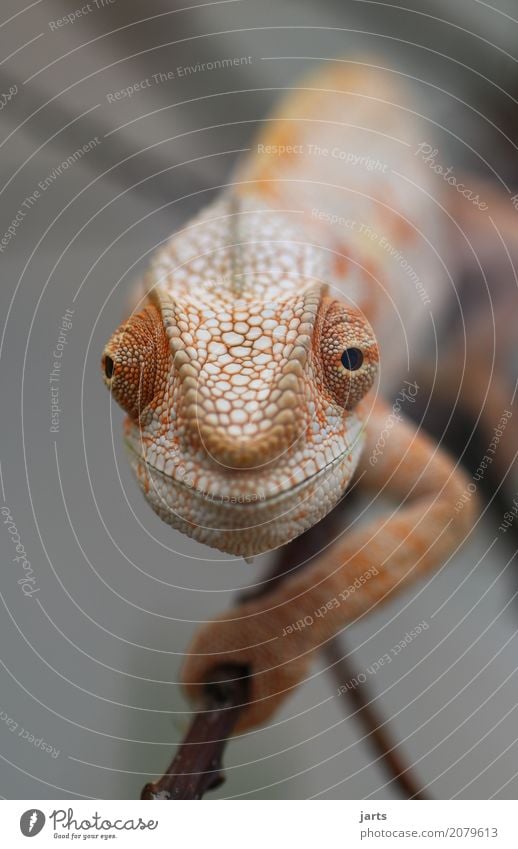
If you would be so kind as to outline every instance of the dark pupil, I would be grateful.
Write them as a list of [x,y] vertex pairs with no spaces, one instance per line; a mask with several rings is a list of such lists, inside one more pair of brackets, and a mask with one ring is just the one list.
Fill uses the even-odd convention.
[[111,357],[107,356],[105,356],[105,365],[104,363],[105,370],[105,374],[107,379],[111,379],[113,374],[114,368],[114,363]]
[[343,366],[347,369],[353,371],[359,369],[363,362],[363,354],[360,349],[352,347],[347,349],[342,353],[341,360]]

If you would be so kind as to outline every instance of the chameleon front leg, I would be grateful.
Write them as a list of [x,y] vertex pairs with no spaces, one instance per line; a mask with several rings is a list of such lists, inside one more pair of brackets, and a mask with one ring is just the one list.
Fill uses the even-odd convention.
[[194,637],[183,671],[183,683],[190,698],[194,701],[213,667],[231,664],[248,667],[250,675],[250,699],[235,729],[241,731],[267,721],[294,687],[307,676],[313,654],[348,624],[446,560],[456,549],[472,526],[476,512],[474,499],[466,496],[467,479],[434,442],[402,420],[384,432],[391,410],[378,402],[368,418],[366,447],[359,482],[362,489],[389,496],[395,500],[394,508],[384,515],[354,529],[343,538],[335,541],[308,566],[284,581],[268,595],[242,604],[202,628]]

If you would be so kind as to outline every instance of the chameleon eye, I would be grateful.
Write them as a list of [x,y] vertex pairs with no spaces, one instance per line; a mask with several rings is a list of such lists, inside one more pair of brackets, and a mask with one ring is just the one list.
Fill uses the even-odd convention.
[[362,366],[364,358],[362,351],[358,348],[352,347],[346,349],[341,356],[341,362],[344,367],[345,368],[351,371],[356,371]]
[[137,420],[156,395],[159,388],[160,376],[165,373],[169,359],[169,349],[160,314],[155,305],[148,305],[144,310],[133,315],[114,333],[103,352],[102,365],[105,383],[118,403],[133,419]]
[[104,370],[105,376],[107,380],[111,380],[113,375],[114,368],[114,364],[113,359],[108,355],[104,355]]
[[336,403],[348,410],[353,409],[371,388],[377,372],[378,360],[378,349],[371,328],[359,312],[340,302],[331,302],[324,317],[321,336],[321,355],[324,383],[325,387]]

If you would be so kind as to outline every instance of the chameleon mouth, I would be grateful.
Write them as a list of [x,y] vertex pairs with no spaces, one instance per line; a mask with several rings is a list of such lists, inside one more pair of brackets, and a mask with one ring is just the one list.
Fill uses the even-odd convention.
[[[228,554],[247,557],[274,550],[298,536],[325,516],[339,501],[354,474],[363,446],[363,423],[353,415],[347,426],[347,441],[334,441],[335,456],[319,468],[315,460],[306,458],[307,475],[303,473],[302,463],[286,465],[282,473],[278,467],[271,467],[253,475],[244,471],[230,477],[221,472],[209,474],[206,468],[197,481],[179,479],[168,472],[182,467],[170,465],[168,470],[159,468],[138,449],[144,446],[127,432],[125,440],[133,472],[148,504],[163,521],[195,540]],[[290,471],[293,466],[296,470],[296,481]]]
[[364,425],[358,418],[347,430],[348,444],[318,470],[294,481],[294,472],[280,473],[277,467],[274,472],[253,475],[243,472],[239,475],[247,475],[248,481],[253,481],[253,487],[240,491],[239,483],[244,481],[244,477],[234,477],[232,481],[224,480],[222,473],[213,475],[208,484],[204,487],[191,483],[165,472],[150,461],[142,452],[137,450],[131,438],[125,437],[125,444],[133,460],[146,470],[178,491],[210,504],[227,508],[248,510],[259,505],[274,505],[287,496],[296,495],[307,487],[328,475],[348,457],[354,471],[360,455],[363,442]]

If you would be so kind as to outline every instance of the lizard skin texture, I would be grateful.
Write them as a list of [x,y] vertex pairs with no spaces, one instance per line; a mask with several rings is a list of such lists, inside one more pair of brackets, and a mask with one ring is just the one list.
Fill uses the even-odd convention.
[[[437,446],[402,420],[397,421],[375,463],[368,463],[390,411],[379,397],[405,370],[427,316],[422,297],[386,247],[399,246],[411,269],[423,260],[433,284],[433,309],[439,312],[449,275],[434,243],[445,236],[437,208],[437,180],[413,152],[419,140],[412,110],[378,73],[351,71],[336,63],[285,98],[225,192],[157,252],[147,275],[147,301],[114,333],[103,354],[104,380],[126,413],[125,438],[132,468],[149,504],[166,522],[197,540],[229,553],[249,557],[281,546],[320,520],[341,498],[356,471],[361,472],[361,487],[396,498],[396,509],[333,542],[316,561],[261,599],[243,604],[197,632],[184,671],[184,684],[194,701],[212,667],[235,662],[251,671],[251,700],[235,730],[244,730],[268,719],[291,690],[305,677],[314,651],[348,623],[447,558],[461,542],[475,518],[474,499],[456,515],[453,508],[467,486],[465,478]],[[305,617],[312,627],[291,628]],[[357,580],[362,591],[346,592]]]

